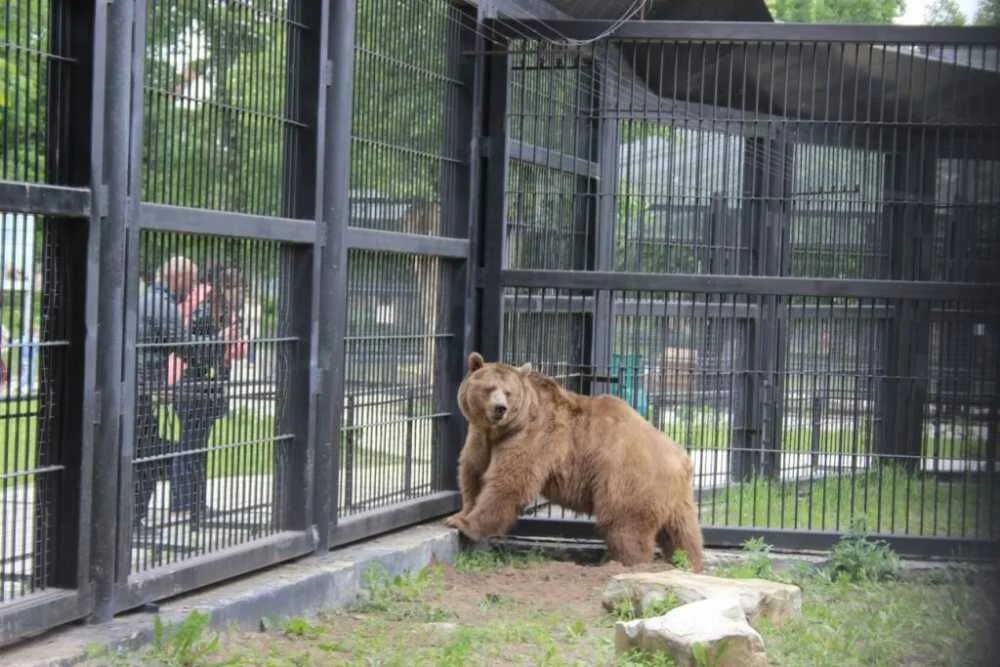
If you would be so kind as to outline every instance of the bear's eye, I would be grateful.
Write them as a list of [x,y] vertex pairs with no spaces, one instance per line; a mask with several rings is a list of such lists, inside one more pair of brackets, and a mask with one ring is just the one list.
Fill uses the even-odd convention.
[[505,397],[509,398],[511,396],[511,392],[509,390],[505,390],[504,393]]
[[491,393],[495,392],[498,388],[495,384],[486,388],[486,393]]

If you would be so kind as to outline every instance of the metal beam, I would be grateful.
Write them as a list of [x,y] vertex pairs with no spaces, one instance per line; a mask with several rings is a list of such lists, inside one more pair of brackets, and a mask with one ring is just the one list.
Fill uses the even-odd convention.
[[441,237],[351,227],[346,230],[345,240],[349,249],[356,249],[402,253],[465,260],[469,255],[469,239]]
[[331,526],[330,547],[339,546],[387,532],[419,522],[425,521],[446,515],[458,510],[461,506],[461,495],[453,491],[445,491],[387,508],[378,509],[344,518],[335,526]]
[[142,203],[139,207],[139,229],[182,233],[203,234],[243,238],[251,238],[299,244],[311,244],[315,242],[317,226],[314,220],[284,218],[192,208],[160,204]]
[[130,578],[127,587],[117,599],[116,612],[125,611],[152,601],[176,596],[182,593],[238,577],[244,574],[308,554],[314,550],[315,540],[312,533],[282,532],[263,539],[201,556],[175,564],[168,568],[157,568]]
[[0,180],[0,210],[11,213],[20,213],[42,215],[85,218],[91,216],[91,190],[86,187],[73,187],[6,181]]
[[615,21],[592,19],[557,20],[523,20],[509,21],[501,18],[487,22],[488,28],[512,36],[529,35],[539,38],[561,40],[566,38],[585,40],[608,34],[615,40],[692,40],[715,41],[794,42],[906,44],[960,44],[992,46],[1000,42],[1000,29],[992,27],[809,24],[749,22],[679,21],[648,20],[644,21],[629,21],[616,26]]
[[593,179],[599,179],[599,165],[592,161],[551,149],[511,139],[509,143],[509,159],[540,166],[544,168],[578,175]]
[[596,290],[683,292],[740,295],[761,295],[776,294],[796,296],[855,298],[932,300],[963,299],[989,301],[997,299],[1000,294],[1000,285],[990,284],[928,282],[913,282],[897,280],[882,281],[859,279],[822,279],[758,276],[559,271],[545,270],[506,270],[501,273],[502,284],[509,287],[542,288],[589,291]]
[[[739,548],[747,538],[760,537],[768,544],[779,550],[800,551],[828,551],[843,537],[842,532],[741,527],[723,527],[703,526],[702,530],[705,546]],[[997,544],[986,539],[964,538],[945,536],[919,536],[892,534],[871,534],[869,539],[886,541],[893,550],[903,556],[953,558],[984,560],[992,557]],[[554,519],[522,517],[510,532],[511,537],[533,537],[597,542],[600,538],[592,521],[575,519]]]

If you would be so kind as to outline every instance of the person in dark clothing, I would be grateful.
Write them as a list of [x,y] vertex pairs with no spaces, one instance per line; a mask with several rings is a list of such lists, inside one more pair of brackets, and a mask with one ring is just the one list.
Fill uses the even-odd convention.
[[[177,301],[186,295],[197,278],[197,266],[185,257],[173,257],[157,270],[152,281],[140,293],[138,306],[136,366],[135,445],[133,458],[134,496],[133,526],[138,529],[144,525],[148,512],[148,506],[157,481],[167,476],[169,459],[163,457],[172,450],[172,442],[160,436],[159,414],[153,399],[158,396],[163,399],[167,383],[167,362],[169,354],[176,344],[189,341],[190,336],[178,312]],[[182,354],[189,354],[191,348],[176,346]]]
[[174,407],[180,424],[180,453],[173,460],[171,474],[171,510],[177,512],[189,511],[192,528],[197,528],[209,513],[207,498],[207,467],[210,436],[214,424],[228,413],[228,391],[231,362],[246,352],[243,344],[237,342],[243,293],[240,277],[234,269],[220,266],[206,272],[204,281],[191,293],[198,296],[198,302],[189,310],[191,335],[212,342],[199,346],[203,353],[187,360],[173,394]]

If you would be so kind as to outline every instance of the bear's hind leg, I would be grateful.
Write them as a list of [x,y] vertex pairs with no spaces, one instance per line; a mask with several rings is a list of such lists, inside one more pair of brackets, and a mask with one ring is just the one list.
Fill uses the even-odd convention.
[[655,536],[654,529],[641,529],[627,525],[621,526],[613,525],[605,528],[604,533],[607,546],[611,556],[626,566],[632,566],[653,561]]
[[[693,572],[701,573],[703,564],[703,538],[696,510],[692,505],[675,513],[664,527],[665,536],[661,539],[661,549],[665,541],[674,548],[682,550],[686,553]],[[668,557],[664,548],[664,557]]]

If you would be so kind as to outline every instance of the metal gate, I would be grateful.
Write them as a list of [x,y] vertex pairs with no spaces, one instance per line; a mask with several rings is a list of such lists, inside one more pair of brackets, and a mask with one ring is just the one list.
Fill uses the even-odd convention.
[[[1000,59],[996,30],[882,27],[636,22],[617,27],[600,21],[532,22],[498,20],[488,66],[489,170],[484,237],[489,249],[483,275],[483,347],[487,357],[534,363],[578,392],[611,392],[623,397],[692,453],[701,518],[709,544],[734,544],[758,534],[777,546],[825,547],[854,526],[885,537],[904,553],[982,553],[997,536],[997,465],[1000,260],[1000,125],[989,101],[1000,95]],[[515,528],[522,535],[592,537],[592,523],[540,498]]]

